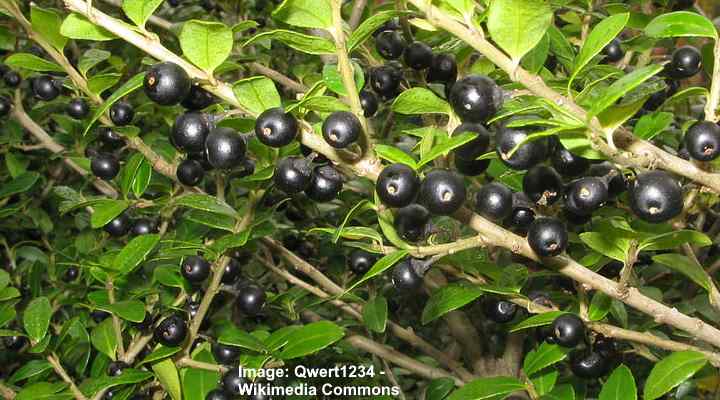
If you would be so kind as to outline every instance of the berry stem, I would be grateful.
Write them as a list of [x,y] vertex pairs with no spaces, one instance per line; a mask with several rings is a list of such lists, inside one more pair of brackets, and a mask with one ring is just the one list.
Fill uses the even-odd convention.
[[0,383],[0,397],[10,400],[13,400],[16,396],[16,392],[12,389],[4,384]]

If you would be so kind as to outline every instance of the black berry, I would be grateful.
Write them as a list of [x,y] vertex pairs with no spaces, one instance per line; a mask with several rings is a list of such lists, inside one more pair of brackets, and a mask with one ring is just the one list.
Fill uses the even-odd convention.
[[449,170],[439,169],[428,172],[421,184],[419,192],[419,202],[425,206],[431,214],[438,215],[450,215],[459,209],[464,203],[466,196],[466,189],[463,180],[461,176]]
[[416,292],[423,285],[423,278],[418,273],[412,264],[411,259],[404,259],[394,266],[392,272],[392,282],[396,289],[402,293]]
[[207,393],[205,400],[231,400],[231,396],[227,394],[224,390],[220,389],[214,389]]
[[570,369],[575,376],[586,379],[595,379],[604,375],[608,372],[610,363],[608,361],[602,354],[596,351],[591,351],[587,349],[579,350],[572,351],[569,357],[570,361]]
[[640,218],[648,222],[657,223],[666,221],[680,214],[683,208],[683,196],[682,189],[679,182],[666,172],[662,171],[649,171],[638,175],[634,182],[630,186],[629,191],[630,207],[633,212]]
[[189,256],[184,259],[181,266],[181,273],[186,279],[192,283],[201,283],[207,279],[210,273],[210,264],[203,258],[199,256]]
[[[460,125],[453,131],[452,136],[458,136],[464,133],[472,133],[476,134],[475,138],[472,140],[453,150],[453,152],[456,158],[475,161],[475,159],[487,152],[490,142],[490,134],[482,124],[478,123],[465,122]],[[479,160],[481,161],[489,164],[489,160]]]
[[378,97],[372,92],[367,90],[361,90],[359,94],[360,103],[364,113],[364,117],[370,117],[374,116],[377,111],[379,107]]
[[412,242],[418,242],[426,239],[429,233],[429,224],[431,216],[429,211],[423,206],[419,204],[411,204],[397,210],[394,221],[394,226],[399,235],[406,240]]
[[390,60],[398,59],[402,55],[406,45],[399,31],[388,30],[380,33],[375,39],[376,49],[383,58]]
[[364,250],[360,249],[354,249],[349,255],[347,259],[347,264],[351,271],[358,275],[363,274],[369,270],[373,266],[377,259],[375,255]]
[[202,164],[198,161],[190,159],[186,159],[181,162],[177,167],[176,176],[179,182],[185,185],[191,186],[195,186],[199,184],[204,177],[205,172]]
[[46,101],[52,101],[60,95],[60,90],[59,85],[51,76],[47,75],[40,75],[42,76],[35,77],[32,81],[32,89],[33,93],[38,99]]
[[482,303],[484,315],[488,318],[497,323],[506,323],[512,320],[516,314],[517,308],[516,304],[493,296],[486,296]]
[[427,75],[427,79],[429,82],[452,83],[457,79],[457,64],[453,55],[443,53],[434,55],[429,69]]
[[132,235],[136,236],[154,233],[157,232],[157,226],[154,222],[149,219],[145,218],[139,218],[134,221],[133,226],[131,231]]
[[175,147],[182,151],[192,153],[198,153],[204,151],[205,142],[211,128],[211,124],[207,114],[198,112],[188,112],[178,116],[175,121],[171,131],[171,141]]
[[117,176],[120,170],[120,165],[115,156],[109,153],[100,153],[91,159],[91,170],[96,177],[105,180],[111,180]]
[[543,217],[534,219],[528,230],[527,240],[533,251],[540,257],[551,257],[556,256],[563,252],[566,248],[568,243],[568,233],[563,223],[558,219],[546,217]]
[[104,226],[104,230],[114,237],[119,237],[125,235],[128,231],[130,229],[131,223],[130,219],[123,213],[113,219]]
[[470,75],[454,83],[450,91],[449,101],[456,114],[465,122],[483,122],[495,114],[502,104],[502,94],[500,90],[493,80],[485,76],[477,75]]
[[406,47],[403,54],[403,59],[406,65],[416,70],[421,70],[431,66],[433,59],[432,49],[426,43],[415,41]]
[[241,265],[239,261],[232,257],[227,264],[224,269],[223,276],[220,281],[225,284],[232,284],[236,282],[240,276],[241,270]]
[[213,104],[215,101],[215,97],[210,93],[197,84],[192,84],[190,89],[186,97],[182,100],[181,105],[185,108],[189,110],[197,111],[202,110]]
[[547,156],[547,141],[543,138],[524,143],[509,157],[509,153],[518,145],[522,143],[528,137],[528,132],[523,130],[519,130],[502,127],[496,132],[496,150],[500,159],[508,166],[513,169],[522,170],[531,168],[534,165],[544,160]]
[[240,351],[238,347],[223,344],[219,343],[214,343],[212,346],[212,353],[214,357],[217,362],[223,365],[229,365],[235,362],[240,355]]
[[666,67],[667,74],[674,79],[682,79],[691,77],[695,75],[700,71],[702,62],[702,55],[697,49],[691,46],[685,46],[674,50],[671,61]]
[[581,175],[587,171],[590,165],[590,163],[588,159],[578,156],[574,154],[565,148],[558,144],[555,150],[552,154],[551,159],[552,164],[556,171],[563,176],[570,177],[576,177]]
[[215,168],[220,169],[231,169],[241,164],[245,157],[246,147],[245,139],[232,128],[219,127],[212,130],[208,135],[205,142],[205,149],[209,163]]
[[597,177],[585,177],[573,181],[570,186],[566,195],[566,206],[574,213],[580,215],[587,215],[598,209],[606,202],[609,196],[608,190],[608,186],[604,178]]
[[62,279],[66,282],[71,282],[77,279],[79,275],[79,270],[76,266],[71,266],[66,269]]
[[343,187],[343,180],[341,175],[336,168],[330,165],[316,166],[312,173],[310,184],[305,190],[305,192],[310,199],[319,202],[326,202],[337,198]]
[[481,215],[493,221],[501,221],[509,216],[513,210],[513,194],[511,190],[501,183],[495,182],[483,185],[476,195],[476,211]]
[[189,95],[191,87],[191,81],[188,75],[182,67],[170,62],[163,62],[152,66],[144,78],[144,90],[147,96],[153,101],[158,104],[166,106],[178,104]]
[[382,203],[390,207],[403,207],[408,205],[413,202],[420,188],[420,180],[415,171],[407,165],[399,163],[395,163],[383,169],[376,182],[376,192]]
[[1,98],[0,96],[0,117],[2,117],[7,116],[10,112],[12,108],[12,104],[10,100],[6,97],[2,96]]
[[75,98],[68,103],[66,111],[69,116],[76,119],[81,119],[85,118],[88,114],[90,110],[89,106],[85,99],[81,98]]
[[101,127],[98,131],[98,138],[102,143],[105,146],[110,149],[117,149],[123,146],[125,142],[122,136],[108,127]]
[[231,369],[226,372],[222,377],[221,383],[224,391],[232,397],[241,396],[241,389],[246,382],[241,370],[241,367],[238,366]]
[[555,343],[561,346],[570,348],[575,347],[583,341],[585,337],[585,324],[576,314],[567,313],[559,316],[552,322],[552,330],[555,341]]
[[186,338],[188,332],[187,322],[179,315],[174,314],[164,319],[156,328],[153,335],[154,340],[167,347],[172,347],[180,345]]
[[112,361],[108,366],[107,372],[108,376],[115,377],[121,375],[124,369],[126,369],[130,366],[124,362],[120,361]]
[[322,133],[325,140],[329,145],[335,148],[344,148],[355,142],[363,131],[362,125],[358,119],[353,113],[346,111],[336,111],[329,115],[322,124]]
[[110,109],[110,117],[113,123],[118,126],[123,126],[131,124],[133,120],[135,112],[133,106],[129,103],[125,101],[120,101],[113,104]]
[[20,74],[15,71],[9,70],[3,74],[3,79],[6,85],[11,88],[15,88],[19,86],[22,80]]
[[298,132],[298,123],[296,118],[291,114],[286,112],[281,108],[271,108],[260,114],[256,121],[255,128],[255,133],[258,139],[264,144],[271,147],[281,147],[291,143],[295,138]]
[[617,62],[623,59],[625,53],[622,47],[619,39],[615,38],[602,50],[605,55],[605,59],[609,62]]
[[260,287],[254,284],[247,284],[240,288],[236,301],[237,308],[246,315],[250,316],[254,316],[260,313],[265,303],[266,298],[265,291]]
[[370,85],[375,92],[384,97],[389,98],[396,95],[402,78],[402,71],[391,65],[386,65],[382,66],[379,66],[372,69],[370,75]]
[[274,183],[279,189],[289,194],[296,194],[306,189],[310,184],[312,175],[309,162],[303,158],[295,156],[290,156],[279,161],[276,170],[274,177]]
[[694,124],[689,128],[684,137],[685,147],[692,158],[699,161],[710,161],[716,159],[720,153],[720,126],[716,123],[709,121],[701,121]]
[[27,339],[23,336],[2,336],[2,342],[5,348],[8,350],[17,352],[23,348],[27,342]]
[[556,202],[562,195],[564,191],[564,185],[561,177],[553,168],[545,165],[535,165],[527,172],[523,178],[523,191],[532,202],[544,205],[550,205]]

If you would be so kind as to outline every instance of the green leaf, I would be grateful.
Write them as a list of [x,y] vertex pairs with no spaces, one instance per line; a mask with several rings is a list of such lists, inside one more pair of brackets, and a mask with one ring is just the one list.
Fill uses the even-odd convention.
[[259,40],[277,40],[294,49],[301,52],[314,55],[335,54],[336,50],[334,43],[327,39],[321,37],[309,35],[287,30],[279,29],[258,34],[247,40],[243,45],[243,48]]
[[62,51],[68,40],[61,34],[60,30],[62,23],[62,19],[59,14],[52,10],[40,8],[36,5],[31,3],[31,22],[33,31],[43,37],[51,46],[60,51]]
[[608,235],[600,232],[584,232],[579,235],[580,240],[593,250],[616,260],[623,262],[625,261],[630,247],[630,243],[626,238]]
[[575,400],[575,394],[573,386],[570,384],[562,384],[564,385],[559,385],[553,388],[551,392],[543,396],[540,400]]
[[605,156],[601,153],[593,149],[592,144],[584,132],[569,132],[559,136],[559,140],[566,149],[579,156],[590,159],[597,160],[604,160]]
[[147,256],[151,253],[160,240],[160,234],[145,234],[133,238],[116,256],[114,262],[114,268],[122,274],[129,274],[141,263],[145,260]]
[[554,344],[543,342],[538,348],[531,351],[525,357],[523,364],[523,370],[528,377],[539,371],[547,367],[565,359],[570,350]]
[[247,242],[249,238],[252,231],[251,229],[247,229],[239,233],[228,234],[217,239],[210,247],[214,251],[219,254],[223,254],[226,250],[230,249],[244,246]]
[[332,17],[332,10],[330,0],[286,0],[272,12],[272,18],[281,21],[290,25],[307,28],[313,28],[328,29],[333,26]]
[[[217,372],[192,368],[185,370],[182,380],[183,388],[183,396],[185,400],[205,400],[207,393],[216,388],[217,384],[220,379],[220,374]],[[196,350],[192,356],[192,360],[209,363],[215,363],[212,356],[206,345]]]
[[138,168],[134,177],[132,185],[133,192],[138,199],[142,196],[149,185],[152,177],[152,173],[153,169],[149,162],[148,162],[144,157]]
[[522,321],[511,328],[509,331],[510,333],[530,328],[548,325],[550,324],[559,316],[566,313],[565,311],[552,311],[535,315],[534,315]]
[[13,373],[8,380],[8,383],[13,383],[33,377],[53,368],[51,364],[47,361],[43,360],[31,360],[26,362],[23,366]]
[[365,324],[370,330],[378,333],[382,333],[385,331],[386,327],[388,312],[388,306],[386,298],[380,295],[378,295],[369,300],[364,306],[362,312],[363,320]]
[[347,44],[348,52],[352,52],[366,40],[379,28],[387,21],[395,17],[410,14],[410,12],[394,10],[382,11],[375,13],[371,16],[363,21],[350,35],[347,40]]
[[549,1],[545,0],[494,0],[490,5],[487,18],[487,24],[490,35],[495,42],[518,63],[521,58],[538,44],[551,24],[553,15]]
[[428,384],[425,395],[425,400],[441,400],[445,399],[448,394],[454,389],[455,386],[454,379],[445,377],[447,378],[438,378],[434,379]]
[[639,119],[634,128],[634,135],[645,140],[649,140],[661,133],[670,126],[674,119],[674,115],[672,113],[664,112],[657,112],[650,114],[646,114]]
[[172,359],[166,359],[162,361],[154,364],[153,363],[152,368],[161,385],[173,400],[182,400],[182,391],[178,372]]
[[174,203],[178,206],[183,206],[195,209],[237,218],[238,214],[234,209],[226,203],[218,199],[217,197],[204,194],[186,194],[176,199]]
[[579,53],[576,58],[574,65],[574,71],[568,84],[568,87],[571,87],[573,80],[585,66],[607,46],[612,40],[616,38],[626,25],[629,19],[629,13],[621,13],[602,19],[593,29],[588,35]]
[[182,347],[168,347],[160,345],[152,352],[148,355],[140,362],[134,365],[137,367],[141,366],[141,365],[153,362],[167,358],[177,353],[182,350]]
[[550,370],[543,374],[537,375],[530,380],[537,394],[541,396],[553,390],[554,387],[557,382],[557,380],[559,373],[557,370]]
[[257,76],[237,81],[233,86],[234,93],[237,99],[242,106],[253,113],[258,115],[267,109],[281,106],[281,101],[280,96],[274,83],[270,79],[263,76]]
[[146,22],[155,11],[163,2],[163,0],[123,0],[122,8],[123,10],[130,20],[138,26],[144,28]]
[[556,56],[558,61],[565,67],[567,71],[573,71],[574,67],[575,54],[574,49],[565,36],[562,31],[552,24],[548,29],[547,33],[550,43],[550,51]]
[[344,329],[329,321],[317,321],[304,326],[291,333],[287,338],[287,343],[278,357],[284,360],[301,357],[312,354],[327,347],[339,340],[344,336]]
[[620,365],[611,374],[603,386],[599,395],[599,400],[637,400],[637,389],[635,381],[631,371],[626,365]]
[[442,142],[435,144],[432,148],[418,163],[418,168],[432,161],[441,155],[446,155],[451,151],[473,140],[477,137],[477,133],[466,132],[459,135],[454,136]]
[[419,168],[415,160],[408,154],[402,150],[396,147],[382,144],[375,145],[375,151],[378,156],[382,159],[384,159],[393,163],[399,163],[404,164],[416,170]]
[[188,60],[209,74],[210,74],[227,59],[231,52],[233,45],[233,33],[231,29],[222,23],[195,20],[191,20],[184,23],[179,37],[180,43],[183,53]]
[[15,400],[61,400],[72,399],[74,396],[70,393],[65,392],[59,393],[68,386],[62,382],[53,383],[45,382],[38,382],[27,384],[16,394]]
[[416,87],[402,92],[394,101],[392,105],[392,110],[397,113],[402,114],[419,114],[434,113],[449,114],[451,111],[449,104],[434,93],[428,89]]
[[114,377],[105,376],[98,378],[85,380],[80,386],[80,390],[87,395],[93,395],[101,390],[118,386],[138,383],[149,379],[154,375],[151,373],[146,371],[142,371],[135,369],[129,368],[124,370],[122,374]]
[[35,185],[40,176],[37,172],[25,172],[12,180],[12,181],[3,184],[0,188],[0,199],[20,193],[27,191]]
[[366,274],[356,283],[352,285],[350,289],[346,290],[349,292],[350,291],[359,285],[383,272],[405,257],[409,252],[406,250],[398,250],[394,252],[384,256],[376,262]]
[[92,345],[99,351],[113,360],[116,360],[116,352],[118,345],[114,331],[112,318],[107,318],[96,326],[92,331],[90,335]]
[[[381,229],[382,233],[387,240],[395,246],[401,249],[407,249],[411,246],[401,238],[395,228],[394,223],[394,218],[393,214],[391,210],[387,208],[377,213],[378,223]],[[378,242],[377,240],[378,244],[382,242],[382,236]]]
[[707,363],[705,356],[701,353],[693,351],[682,351],[673,353],[656,363],[649,375],[645,383],[644,390],[644,400],[653,400],[659,398],[694,375],[698,371]]
[[268,351],[267,347],[257,338],[247,332],[231,326],[222,329],[219,336],[218,341],[223,344],[235,346],[254,351],[262,353]]
[[349,111],[350,107],[335,97],[327,96],[315,96],[302,101],[301,105],[302,107],[313,111],[322,112]]
[[9,285],[10,281],[10,277],[8,272],[4,270],[0,270],[0,290],[4,289]]
[[91,217],[91,228],[100,228],[104,226],[127,209],[130,203],[128,201],[107,199],[102,199],[93,204],[94,211]]
[[103,50],[99,49],[92,48],[85,51],[78,62],[78,69],[84,77],[88,72],[88,71],[102,62],[110,58],[110,56],[113,54],[108,51]]
[[[326,64],[323,68],[322,73],[323,81],[329,90],[341,96],[346,96],[348,95],[343,82],[342,77],[339,72],[336,64]],[[353,62],[352,64],[354,76],[354,80],[358,91],[362,89],[365,84],[365,79],[363,70],[357,63]]]
[[664,69],[663,65],[652,64],[635,70],[614,82],[601,94],[599,98],[595,100],[594,104],[588,115],[594,116],[601,112],[614,103],[627,93]]
[[612,302],[612,298],[604,293],[597,291],[593,296],[589,309],[588,314],[588,318],[592,321],[598,321],[603,319],[610,311],[611,306]]
[[103,93],[118,83],[122,76],[121,74],[117,73],[108,73],[106,74],[98,74],[94,75],[88,79],[87,84],[90,91],[94,93],[99,95]]
[[701,232],[693,230],[677,230],[653,236],[643,239],[638,246],[639,250],[646,250],[651,251],[672,249],[677,248],[686,243],[703,247],[711,245],[712,241],[707,235]]
[[653,261],[661,264],[688,277],[700,286],[709,291],[711,287],[710,279],[704,269],[699,265],[687,257],[683,255],[675,253],[668,253],[666,254],[660,254],[653,256]]
[[40,341],[46,335],[52,314],[52,308],[47,297],[42,296],[34,299],[28,304],[23,313],[23,324],[29,338],[34,341]]
[[424,325],[436,319],[449,312],[462,307],[478,298],[483,294],[483,290],[476,286],[460,284],[450,284],[433,291],[423,310],[420,322]]
[[521,65],[532,74],[537,74],[543,68],[548,56],[550,47],[550,41],[547,32],[536,46],[522,58]]
[[77,13],[72,13],[66,17],[61,26],[60,33],[67,38],[79,40],[104,41],[112,40],[117,38],[114,34],[89,21],[87,18]]
[[494,400],[501,399],[514,392],[525,390],[525,385],[515,377],[491,377],[476,379],[455,390],[446,400]]
[[144,303],[138,300],[126,300],[122,301],[119,301],[113,304],[106,304],[98,305],[98,308],[114,314],[123,319],[133,322],[142,322],[145,317],[145,307]]
[[663,38],[688,36],[707,37],[718,40],[718,35],[717,30],[711,21],[698,13],[685,11],[679,11],[660,15],[652,20],[645,28],[645,34],[650,37]]
[[137,74],[128,80],[119,88],[97,109],[88,123],[83,133],[83,136],[87,134],[97,120],[117,101],[143,86],[145,71]]

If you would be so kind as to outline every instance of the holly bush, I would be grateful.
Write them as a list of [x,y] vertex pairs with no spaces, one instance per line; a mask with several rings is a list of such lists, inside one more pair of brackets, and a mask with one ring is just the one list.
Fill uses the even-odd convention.
[[397,0],[393,2],[358,0],[34,0],[0,0],[0,116],[0,150],[4,162],[0,174],[0,396],[6,399],[133,399],[330,398],[614,400],[715,399],[720,388],[720,294],[715,279],[720,269],[720,160],[720,74],[717,2],[700,0]]

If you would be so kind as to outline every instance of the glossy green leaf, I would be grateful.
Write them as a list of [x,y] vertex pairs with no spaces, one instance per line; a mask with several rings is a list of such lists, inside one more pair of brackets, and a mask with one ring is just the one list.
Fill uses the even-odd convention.
[[281,101],[280,96],[275,85],[270,79],[263,76],[257,76],[237,81],[233,86],[234,93],[237,99],[242,106],[253,113],[258,115],[267,109],[281,106]]
[[113,54],[108,51],[99,49],[91,48],[84,52],[80,58],[77,67],[81,74],[86,75],[89,70],[110,58],[110,56]]
[[351,288],[347,290],[348,292],[359,285],[376,276],[383,272],[392,266],[405,257],[409,253],[405,250],[398,250],[394,252],[384,256],[375,263],[371,268],[357,283],[353,284]]
[[635,70],[619,79],[609,86],[595,102],[589,113],[594,116],[606,109],[626,94],[653,76],[659,73],[664,68],[662,65],[652,64]]
[[374,149],[379,158],[392,162],[390,163],[399,163],[404,164],[416,170],[419,168],[417,162],[413,158],[413,157],[404,151],[396,147],[382,144],[377,144]]
[[492,39],[517,62],[527,53],[536,46],[545,34],[552,21],[553,13],[549,1],[545,0],[494,0],[490,5],[487,18],[487,26]]
[[610,16],[601,20],[588,35],[575,61],[574,71],[568,84],[569,88],[576,75],[614,39],[621,33],[629,19],[629,13],[623,13]]
[[277,40],[294,49],[301,52],[315,55],[330,54],[334,54],[336,50],[334,43],[327,39],[317,36],[307,35],[302,33],[286,30],[278,29],[261,33],[251,38],[243,44],[243,48],[257,41],[266,39]]
[[661,38],[691,36],[706,37],[717,39],[718,35],[717,30],[711,21],[698,13],[686,11],[680,11],[660,15],[652,20],[645,28],[645,34],[651,37]]
[[370,299],[363,307],[362,311],[363,321],[369,330],[379,333],[383,333],[386,328],[388,313],[388,306],[386,298],[380,295],[378,295]]
[[175,204],[178,206],[182,206],[232,217],[237,217],[237,212],[226,203],[218,199],[217,197],[204,194],[199,194],[193,193],[191,194],[187,194],[180,197],[175,200]]
[[434,113],[449,114],[452,110],[447,102],[428,89],[417,87],[403,91],[394,101],[392,105],[392,110],[397,113],[402,114],[419,114]]
[[599,395],[599,400],[637,400],[637,389],[632,372],[626,365],[620,365],[611,374],[603,386]]
[[418,163],[418,168],[423,166],[431,162],[441,155],[446,155],[451,151],[473,140],[477,137],[477,133],[466,132],[459,135],[455,135],[448,139],[439,143],[435,143],[432,148]]
[[110,96],[104,102],[95,112],[88,123],[82,135],[86,135],[92,127],[95,122],[117,101],[143,86],[143,84],[145,73],[142,72],[137,74],[128,80]]
[[659,398],[694,375],[698,371],[707,363],[705,356],[701,353],[693,351],[684,351],[680,352],[675,352],[656,363],[649,375],[644,386],[644,400],[653,400]]
[[141,365],[150,363],[164,359],[169,357],[183,349],[179,346],[175,347],[168,347],[161,345],[157,345],[159,346],[148,355],[144,358],[139,363],[135,364],[137,368]]
[[[322,74],[323,81],[329,90],[341,96],[347,96],[347,92],[344,85],[343,81],[336,64],[327,64],[323,67]],[[362,89],[365,84],[365,80],[363,68],[354,62],[352,64],[354,76],[354,80],[358,91]]]
[[265,352],[268,350],[264,344],[259,339],[247,332],[234,327],[229,326],[222,329],[219,336],[218,341],[223,344],[230,345],[254,351],[259,352]]
[[144,27],[147,20],[163,2],[163,0],[123,0],[122,9],[131,21],[140,27]]
[[35,298],[28,304],[23,313],[23,325],[30,339],[34,341],[40,341],[47,333],[52,313],[52,308],[47,297],[42,296]]
[[610,308],[612,303],[612,298],[606,294],[598,291],[593,296],[588,312],[588,318],[592,321],[598,321],[603,319],[610,312]]
[[102,199],[94,203],[93,206],[94,211],[91,217],[91,226],[94,228],[100,228],[104,226],[128,208],[129,202],[121,200]]
[[673,231],[657,235],[646,238],[641,241],[638,246],[639,250],[645,250],[649,251],[660,250],[665,250],[677,248],[684,244],[690,244],[702,247],[708,246],[712,244],[712,240],[705,234],[701,232],[693,230],[675,230]]
[[112,318],[106,318],[92,330],[90,336],[92,345],[99,351],[107,356],[112,360],[116,360],[116,352],[118,344],[116,336],[114,331]]
[[51,46],[60,51],[62,51],[67,43],[68,39],[61,34],[62,19],[58,13],[53,10],[41,8],[35,4],[31,4],[31,22],[33,31],[38,34],[48,42]]
[[554,319],[561,315],[567,313],[563,311],[551,311],[544,313],[534,315],[522,321],[511,328],[508,332],[514,332],[530,328],[548,325],[551,324]]
[[34,383],[30,383],[24,386],[17,394],[14,399],[17,400],[68,400],[74,397],[71,393],[66,392],[60,393],[67,385],[62,382],[48,383],[50,382],[36,382]]
[[8,183],[4,183],[0,189],[0,199],[16,194],[25,192],[32,188],[40,177],[39,173],[33,172],[26,172],[18,176]]
[[180,43],[184,56],[194,64],[209,74],[210,74],[228,58],[232,49],[234,40],[232,30],[223,23],[195,20],[191,20],[184,23],[179,37]]
[[424,325],[440,317],[449,312],[462,307],[478,298],[483,294],[483,290],[476,286],[465,285],[461,284],[450,284],[433,291],[423,310],[420,322]]
[[649,140],[661,133],[670,126],[674,119],[674,115],[672,113],[664,112],[656,112],[658,113],[647,114],[641,117],[636,124],[634,128],[634,135],[645,140]]
[[380,27],[389,20],[395,17],[410,14],[406,11],[390,10],[374,13],[368,18],[363,20],[361,24],[351,33],[347,40],[347,47],[349,52],[353,51],[372,35]]
[[307,28],[313,28],[328,29],[333,26],[332,17],[332,10],[330,0],[284,0],[280,5],[276,7],[272,13],[272,18],[287,24]]
[[115,258],[114,264],[114,268],[122,274],[130,274],[136,267],[142,263],[153,250],[160,240],[160,234],[147,234],[133,238],[118,254]]
[[113,304],[104,304],[96,306],[100,309],[112,313],[125,320],[138,323],[143,321],[145,317],[145,304],[138,300],[122,300],[124,301],[119,301]]
[[71,13],[66,17],[61,26],[60,33],[67,38],[79,40],[102,41],[106,41],[116,39],[116,36],[98,25],[94,24],[82,15],[75,13]]
[[46,371],[50,370],[54,367],[47,361],[45,360],[30,360],[12,374],[8,380],[9,383],[13,383],[28,379],[41,374]]
[[539,371],[547,367],[565,359],[570,350],[554,344],[543,342],[539,347],[529,352],[525,357],[523,364],[523,370],[526,375],[530,376]]
[[339,99],[335,97],[329,96],[314,96],[302,102],[301,106],[309,110],[320,112],[349,111],[350,107]]
[[161,385],[166,392],[170,394],[170,397],[174,400],[182,400],[182,391],[179,377],[177,369],[172,359],[166,359],[152,365],[152,369]]
[[[205,400],[207,393],[216,388],[221,375],[217,372],[193,368],[185,369],[182,379],[182,384],[183,396],[185,400]],[[192,360],[209,363],[214,363],[213,357],[208,349],[207,345],[198,348],[192,355]]]
[[344,336],[344,329],[329,321],[319,321],[308,324],[293,332],[287,338],[287,343],[278,356],[284,360],[302,357],[319,351],[329,346],[339,340]]
[[457,389],[448,396],[446,400],[490,400],[501,399],[508,395],[518,391],[524,391],[525,385],[516,378],[512,377],[500,377],[478,378]]
[[426,400],[441,400],[445,399],[448,394],[454,389],[455,385],[453,378],[436,378],[431,381],[428,385],[426,390],[425,397]]
[[80,385],[80,390],[87,395],[93,395],[101,390],[118,386],[143,382],[153,377],[152,373],[131,368],[123,369],[123,373],[115,377],[103,376],[99,378],[90,379],[83,381]]
[[709,291],[711,287],[710,279],[704,269],[694,261],[683,255],[675,253],[667,253],[653,256],[653,261],[661,264],[669,268],[686,276],[700,286]]
[[530,380],[537,394],[541,396],[548,393],[552,391],[556,384],[559,373],[557,370],[549,370],[542,374],[537,374]]

